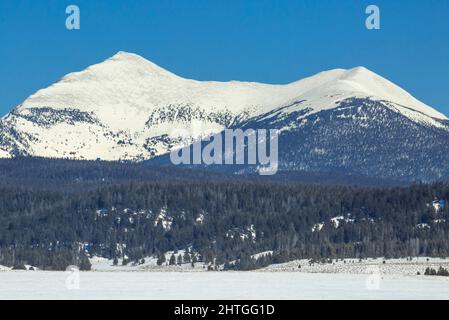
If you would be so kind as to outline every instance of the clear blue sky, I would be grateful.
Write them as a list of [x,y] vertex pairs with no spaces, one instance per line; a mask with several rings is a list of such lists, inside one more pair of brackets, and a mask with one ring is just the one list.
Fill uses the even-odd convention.
[[[0,115],[4,114],[37,90],[49,85],[67,73],[83,69],[91,64],[99,62],[120,50],[134,52],[181,76],[202,80],[243,80],[273,83],[287,83],[326,69],[347,68],[362,65],[400,85],[424,102],[449,115],[449,0],[398,0],[394,1],[332,0],[146,0],[70,0],[0,0]],[[381,10],[381,31],[370,31],[365,28],[365,7],[370,4],[377,4]],[[77,4],[81,12],[81,30],[69,32],[65,27],[65,7],[70,4]]]

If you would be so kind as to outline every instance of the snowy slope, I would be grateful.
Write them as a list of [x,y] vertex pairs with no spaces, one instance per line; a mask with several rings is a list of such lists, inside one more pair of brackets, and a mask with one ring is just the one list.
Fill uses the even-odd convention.
[[166,299],[179,300],[251,300],[314,299],[318,300],[327,299],[339,300],[344,299],[366,300],[379,299],[449,299],[448,287],[449,279],[442,277],[390,275],[381,275],[379,281],[373,281],[372,275],[362,274],[331,274],[288,272],[212,272],[199,273],[171,272],[81,272],[79,276],[80,282],[79,289],[68,290],[66,285],[69,273],[65,272],[39,271],[13,271],[9,272],[0,272],[0,299],[78,299],[82,300],[105,299],[141,299],[162,300]]
[[9,153],[7,151],[0,149],[0,158],[9,158],[11,157]]
[[389,101],[406,106],[431,117],[446,119],[444,115],[417,100],[405,91],[397,86],[363,67],[358,67],[350,70],[338,69],[322,72],[314,76],[285,85],[272,85],[237,81],[223,82],[198,81],[181,78],[161,68],[149,61],[135,54],[120,52],[103,62],[92,66],[83,71],[69,74],[50,87],[37,92],[24,101],[17,109],[22,110],[30,107],[75,108],[85,112],[95,112],[99,118],[113,128],[122,129],[124,125],[129,128],[130,124],[126,120],[134,120],[143,127],[142,119],[138,116],[144,116],[156,106],[171,104],[190,104],[199,106],[207,110],[227,110],[237,113],[252,109],[253,114],[262,113],[295,100],[309,100],[316,110],[332,107],[332,103],[347,97],[365,97],[370,96],[377,99]]
[[217,132],[230,125],[235,125],[263,115],[282,118],[302,110],[308,115],[338,107],[343,100],[350,98],[368,98],[385,102],[385,107],[403,115],[414,122],[423,123],[446,129],[441,122],[447,120],[444,115],[419,101],[397,86],[363,67],[348,70],[338,69],[328,71],[285,85],[274,85],[233,81],[227,82],[199,81],[182,78],[135,54],[120,52],[103,62],[89,67],[81,72],[70,73],[54,84],[33,94],[0,121],[0,157],[23,155],[79,159],[130,160],[143,160],[165,153],[179,146],[179,141],[173,137],[173,129],[187,129],[193,139],[204,133]]

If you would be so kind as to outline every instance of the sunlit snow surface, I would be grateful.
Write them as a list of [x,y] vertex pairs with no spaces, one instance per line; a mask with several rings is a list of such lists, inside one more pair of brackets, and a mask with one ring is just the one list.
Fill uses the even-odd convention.
[[[0,127],[4,138],[0,146],[0,159],[19,154],[56,158],[119,160],[142,160],[166,153],[183,145],[177,139],[181,130],[190,140],[221,131],[232,124],[260,116],[281,119],[303,110],[305,116],[338,107],[345,99],[354,98],[382,101],[385,106],[415,122],[446,129],[440,120],[448,120],[445,115],[419,101],[407,92],[390,81],[363,67],[329,70],[288,84],[280,85],[233,81],[225,82],[192,80],[180,77],[135,54],[120,52],[102,62],[91,66],[79,72],[70,73],[50,86],[34,93],[0,120]],[[282,127],[282,131],[293,130],[295,126]]]
[[442,277],[389,275],[380,277],[378,284],[374,286],[368,275],[291,273],[251,272],[206,272],[202,273],[146,272],[80,272],[79,289],[67,289],[66,280],[69,274],[64,272],[26,271],[0,271],[0,299],[7,299],[449,299],[449,279]]

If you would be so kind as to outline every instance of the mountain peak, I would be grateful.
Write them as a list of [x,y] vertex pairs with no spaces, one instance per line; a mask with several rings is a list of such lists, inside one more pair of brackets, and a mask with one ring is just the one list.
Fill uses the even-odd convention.
[[359,66],[352,68],[347,71],[358,73],[368,72],[369,73],[375,73],[363,66]]
[[118,51],[117,53],[100,63],[92,66],[86,70],[105,72],[109,74],[115,74],[119,72],[123,77],[128,78],[133,76],[142,77],[148,77],[156,79],[172,79],[179,78],[178,76],[172,73],[156,64],[137,54],[124,51]]
[[118,51],[118,52],[109,58],[108,60],[134,60],[139,59],[137,60],[142,60],[149,61],[137,54],[129,52],[123,51]]
[[347,79],[347,80],[351,79],[355,81],[363,82],[375,78],[384,79],[382,80],[388,81],[380,76],[374,72],[363,66],[358,66],[353,68],[347,69],[343,72],[340,78],[341,79]]
[[344,70],[330,86],[330,90],[352,92],[372,97],[378,99],[394,102],[400,105],[415,109],[417,111],[439,119],[447,119],[447,117],[441,113],[418,100],[409,93],[393,82],[362,66],[360,66]]

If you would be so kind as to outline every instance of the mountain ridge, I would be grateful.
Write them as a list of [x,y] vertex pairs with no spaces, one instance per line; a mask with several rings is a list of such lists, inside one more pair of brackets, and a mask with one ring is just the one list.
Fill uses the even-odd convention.
[[[438,137],[449,137],[449,121],[446,116],[416,99],[410,94],[390,81],[361,66],[350,69],[333,69],[287,84],[269,84],[233,81],[225,82],[184,79],[136,54],[121,51],[111,57],[81,71],[68,74],[47,88],[38,90],[0,120],[0,157],[31,156],[85,160],[121,160],[142,161],[166,154],[183,145],[173,134],[175,128],[189,131],[191,142],[205,134],[218,133],[227,127],[246,127],[250,124],[260,127],[280,129],[282,134],[308,139],[301,131],[306,127],[313,131],[307,121],[323,121],[323,127],[318,132],[338,131],[343,141],[350,145],[354,142],[343,137],[346,133],[334,127],[333,123],[339,122],[351,131],[363,130],[363,126],[371,128],[372,132],[363,132],[375,150],[377,143],[371,133],[378,130],[393,133],[399,136],[383,137],[382,143],[397,144],[397,140],[405,139],[395,126],[402,128],[403,133],[423,135],[428,127],[439,131]],[[358,161],[355,168],[351,163],[343,168],[365,174],[367,170],[359,170],[363,162]],[[291,147],[297,150],[305,150],[298,139]],[[386,111],[392,119],[398,115],[401,119],[392,121],[384,116]],[[446,147],[443,139],[432,144]],[[333,148],[348,149],[353,149],[337,144]],[[342,108],[349,108],[352,112],[341,112]],[[298,163],[286,168],[296,169]],[[414,168],[411,175],[421,170]],[[384,155],[387,160],[394,155]],[[352,158],[349,154],[341,159]],[[446,175],[439,170],[438,176]],[[409,147],[403,154],[411,152]],[[366,157],[374,156],[367,152]],[[417,173],[417,178],[424,178]]]
[[[152,81],[157,81],[157,86],[165,86],[168,80],[168,85],[173,86],[175,82],[179,82],[194,94],[200,85],[212,85],[228,89],[233,93],[244,90],[256,90],[261,89],[273,91],[268,94],[278,93],[284,95],[279,99],[284,101],[270,101],[270,108],[275,104],[286,104],[303,95],[309,96],[311,91],[316,90],[323,91],[323,87],[328,86],[331,82],[332,88],[349,91],[356,94],[361,93],[379,98],[383,98],[390,93],[381,92],[382,86],[396,92],[393,102],[401,104],[422,107],[425,114],[442,119],[448,119],[444,115],[422,103],[397,86],[364,67],[360,66],[350,69],[334,69],[323,71],[311,76],[286,84],[268,84],[255,82],[235,81],[201,81],[183,78],[162,68],[150,61],[136,54],[119,51],[118,53],[100,63],[92,65],[81,71],[68,74],[47,88],[39,90],[21,103],[18,107],[19,111],[29,105],[39,107],[51,101],[57,107],[60,102],[64,108],[67,102],[59,99],[61,94],[57,89],[63,84],[86,81],[91,85],[93,80],[110,81],[112,77],[119,75],[128,81],[135,81],[134,76],[151,77],[143,84],[147,85]],[[373,86],[365,89],[362,85],[368,81],[382,83],[373,90]],[[260,104],[255,97],[244,96],[245,99],[254,99],[249,104]],[[68,95],[68,99],[86,99],[80,95],[74,96]],[[200,93],[210,99],[210,95],[206,92]],[[148,90],[155,89],[151,86],[143,89]],[[187,99],[198,97],[182,96]],[[218,90],[214,87],[205,89]],[[213,92],[219,95],[220,92]],[[124,73],[120,74],[121,69]],[[164,94],[166,92],[157,92]]]

